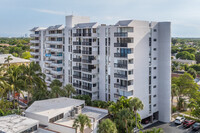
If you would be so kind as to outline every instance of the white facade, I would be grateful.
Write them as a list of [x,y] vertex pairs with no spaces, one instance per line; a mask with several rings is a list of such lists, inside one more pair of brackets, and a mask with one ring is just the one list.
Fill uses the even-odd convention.
[[[60,81],[62,81],[63,85],[72,84],[76,89],[78,94],[90,95],[94,101],[96,99],[106,101],[116,101],[119,97],[124,96],[128,98],[131,97],[137,97],[144,103],[144,110],[140,111],[140,114],[142,118],[158,119],[164,122],[169,122],[171,110],[170,99],[171,90],[170,89],[170,78],[171,70],[170,66],[171,58],[170,54],[171,26],[170,22],[154,22],[130,20],[120,21],[113,25],[99,25],[96,23],[89,22],[89,18],[87,17],[66,16],[66,26],[62,30],[64,33],[62,37],[64,38],[62,53],[63,53],[62,64],[59,65],[62,69],[62,75]],[[52,66],[58,65],[54,62],[50,62],[45,56],[42,61],[47,61]],[[53,50],[54,49],[42,48],[41,51]],[[44,36],[44,45],[47,44],[47,40]],[[52,75],[61,74],[55,71]],[[49,83],[53,80],[48,80],[47,83]],[[57,59],[52,56],[49,58]],[[46,66],[41,65],[43,69]],[[46,75],[51,76],[48,72]],[[48,28],[44,31],[48,32]]]

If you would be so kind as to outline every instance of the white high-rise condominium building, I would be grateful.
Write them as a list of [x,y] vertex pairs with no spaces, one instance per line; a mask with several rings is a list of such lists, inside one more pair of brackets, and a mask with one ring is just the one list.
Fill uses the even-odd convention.
[[43,71],[46,75],[46,81],[49,86],[52,80],[57,79],[61,81],[63,85],[72,84],[77,91],[77,94],[81,94],[90,95],[93,100],[97,99],[105,101],[115,101],[122,96],[129,98],[130,97],[137,97],[144,103],[144,109],[139,112],[142,118],[146,118],[157,119],[164,122],[169,122],[171,113],[170,96],[171,92],[170,88],[171,74],[171,69],[170,65],[171,59],[170,52],[171,30],[171,26],[170,22],[154,22],[130,20],[119,21],[114,25],[99,25],[96,23],[91,23],[89,17],[66,16],[66,26],[61,25],[51,26],[47,28],[41,28],[37,27],[32,29],[31,37],[35,39],[30,42],[34,45],[31,46],[33,58],[30,60],[37,62],[41,65]]

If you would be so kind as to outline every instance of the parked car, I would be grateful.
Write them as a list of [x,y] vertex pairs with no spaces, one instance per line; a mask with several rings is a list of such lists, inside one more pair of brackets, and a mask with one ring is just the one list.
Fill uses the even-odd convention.
[[179,124],[179,125],[183,123],[185,119],[186,118],[182,117],[178,116],[174,122],[175,124]]
[[196,131],[200,129],[200,123],[197,123],[196,121],[196,123],[192,125],[192,129]]
[[194,124],[196,122],[193,120],[185,120],[183,123],[183,127],[188,128]]

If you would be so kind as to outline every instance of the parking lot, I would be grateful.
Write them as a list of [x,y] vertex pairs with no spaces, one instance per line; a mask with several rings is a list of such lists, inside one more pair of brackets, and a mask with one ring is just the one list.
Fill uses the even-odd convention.
[[200,133],[200,130],[195,132],[196,131],[192,131],[191,127],[189,128],[185,128],[181,125],[177,125],[173,123],[175,122],[165,123],[157,122],[153,124],[146,128],[145,129],[145,130],[148,129],[155,127],[158,128],[162,128],[164,131],[164,133]]

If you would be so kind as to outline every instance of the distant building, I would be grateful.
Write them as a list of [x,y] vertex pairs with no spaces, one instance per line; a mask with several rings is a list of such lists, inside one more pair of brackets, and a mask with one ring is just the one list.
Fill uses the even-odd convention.
[[196,61],[195,60],[191,60],[177,59],[172,59],[172,62],[178,62],[179,63],[191,65],[196,64]]
[[32,119],[25,117],[17,115],[7,115],[9,116],[4,116],[0,117],[0,133],[29,133],[26,131],[32,132],[37,131],[39,126],[39,121],[37,120]]
[[6,57],[11,56],[12,60],[9,61],[9,63],[9,64],[14,64],[18,65],[25,64],[29,64],[30,62],[30,60],[25,59],[13,56],[12,54],[0,54],[0,65],[7,65],[8,63],[8,62],[5,62],[6,59],[4,58],[8,58]]
[[96,133],[97,131],[97,126],[100,120],[107,116],[109,111],[105,109],[101,109],[93,107],[85,106],[85,101],[81,100],[74,99],[62,97],[60,98],[51,99],[45,100],[35,101],[25,112],[25,116],[39,121],[39,124],[48,129],[62,133],[79,133],[79,131],[76,131],[76,129],[72,127],[74,121],[77,116],[81,113],[87,115],[91,120],[91,122],[92,128],[85,127],[84,132],[91,133]]

